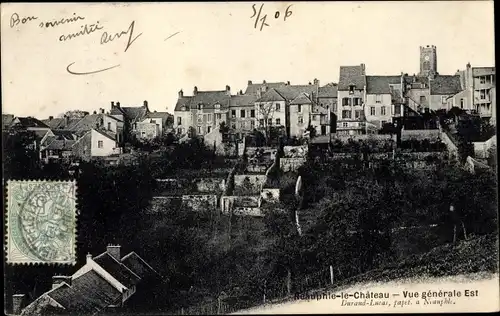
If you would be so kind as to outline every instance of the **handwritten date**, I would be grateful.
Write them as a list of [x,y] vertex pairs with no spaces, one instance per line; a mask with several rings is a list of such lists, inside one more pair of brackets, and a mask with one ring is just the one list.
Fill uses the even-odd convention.
[[[252,7],[253,11],[253,15],[249,18],[255,18],[254,27],[256,30],[260,21],[260,31],[262,31],[265,25],[266,26],[270,26],[266,21],[267,17],[267,13],[262,16],[262,10],[264,6],[262,3],[257,13],[256,6],[256,4],[253,4]],[[289,8],[293,5],[289,5],[283,14],[283,20],[286,21],[286,19],[292,15],[292,11]],[[276,11],[273,18],[278,19],[282,15],[280,11]]]

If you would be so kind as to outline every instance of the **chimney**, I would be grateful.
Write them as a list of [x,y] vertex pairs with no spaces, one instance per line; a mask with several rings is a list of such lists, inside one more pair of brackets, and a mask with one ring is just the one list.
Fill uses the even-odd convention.
[[241,89],[239,92],[240,95],[243,95],[243,93]]
[[97,114],[97,112],[95,111],[93,111],[93,114]]
[[120,107],[120,102],[116,102],[116,105],[119,109]]
[[49,116],[49,121],[53,120],[54,117],[53,116]]
[[365,64],[363,63],[361,64],[362,74],[365,75]]
[[178,92],[178,95],[181,99],[183,96],[183,90],[182,89]]
[[112,109],[115,105],[115,102],[113,101],[111,101],[111,107]]
[[92,256],[89,252],[86,256],[86,263],[88,263],[92,261],[94,260],[92,260]]
[[229,95],[231,94],[230,90],[230,86],[228,85],[226,85],[226,94]]
[[313,81],[314,86],[315,85],[319,85],[319,80],[315,78]]
[[266,80],[263,80],[263,84],[266,84]]
[[64,276],[56,275],[52,277],[52,289],[53,289],[59,286],[63,282],[71,286],[71,281],[72,277],[70,276]]
[[105,112],[105,110],[101,108],[99,109],[101,114],[104,114]]
[[110,243],[107,247],[107,253],[117,260],[119,261],[121,260],[120,251],[121,246],[119,245],[111,245]]
[[147,99],[146,101],[145,99],[143,102],[143,108],[144,106],[149,113],[148,103]]
[[64,117],[65,121],[65,126],[69,125],[69,116],[65,115]]
[[311,85],[311,82],[309,82],[308,85]]
[[290,85],[290,81],[286,81],[288,82],[285,84],[289,86]]
[[20,315],[23,308],[24,308],[25,298],[25,294],[14,294],[12,297],[12,311],[13,315]]
[[193,96],[196,96],[198,91],[197,85],[196,87],[195,85],[193,92]]
[[248,85],[252,85],[252,81],[250,80],[248,80]]

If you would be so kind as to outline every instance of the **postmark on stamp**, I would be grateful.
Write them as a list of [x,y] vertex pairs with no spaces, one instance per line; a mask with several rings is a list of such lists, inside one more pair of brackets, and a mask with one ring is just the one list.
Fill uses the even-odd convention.
[[7,187],[7,242],[6,246],[7,258],[7,264],[76,264],[76,183],[72,181],[52,181],[48,180],[26,181],[15,181],[9,180]]

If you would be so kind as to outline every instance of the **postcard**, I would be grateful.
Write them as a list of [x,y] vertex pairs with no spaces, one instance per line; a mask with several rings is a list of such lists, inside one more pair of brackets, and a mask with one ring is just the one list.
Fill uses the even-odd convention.
[[213,2],[1,3],[2,134],[4,206],[4,312],[9,315],[203,315],[209,314],[410,313],[491,312],[500,310],[499,292],[495,42],[493,1]]

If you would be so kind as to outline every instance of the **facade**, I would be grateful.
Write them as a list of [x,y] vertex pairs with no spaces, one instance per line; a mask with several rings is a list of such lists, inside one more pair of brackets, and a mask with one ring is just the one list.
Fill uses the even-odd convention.
[[[311,124],[312,120],[313,106],[313,102],[308,94],[304,93],[301,93],[293,100],[290,103],[289,111],[290,115],[290,137],[299,137],[303,136],[306,130]],[[314,117],[316,122],[319,128],[321,121],[321,113],[316,105],[317,111]]]
[[401,115],[402,111],[402,105],[397,102],[402,89],[402,76],[366,76],[367,81],[365,103],[365,109],[364,113],[366,120],[380,128],[386,123],[393,123],[393,116]]
[[342,135],[351,135],[366,134],[366,123],[364,107],[366,92],[366,78],[365,65],[362,64],[358,66],[341,66],[339,78],[338,90],[337,123],[337,134]]
[[98,157],[105,157],[113,155],[121,154],[122,152],[121,148],[119,144],[116,140],[116,136],[110,132],[96,129],[92,129],[79,138],[72,146],[73,156],[78,157],[86,161]]

